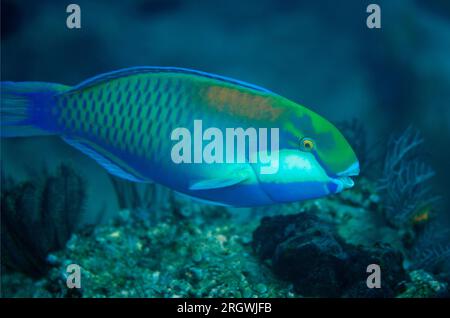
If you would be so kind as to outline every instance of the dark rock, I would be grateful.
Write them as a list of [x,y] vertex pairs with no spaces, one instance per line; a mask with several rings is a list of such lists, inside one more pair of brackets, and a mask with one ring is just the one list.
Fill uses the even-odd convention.
[[[296,215],[267,217],[262,220],[261,224],[253,234],[253,246],[255,250],[263,260],[270,259],[275,273],[294,284],[294,290],[304,296],[321,297],[394,297],[398,291],[399,283],[405,281],[407,276],[402,266],[403,259],[401,254],[387,245],[376,245],[371,248],[365,248],[348,244],[338,235],[331,224],[327,223],[311,213],[301,213]],[[381,269],[381,289],[369,289],[366,284],[366,280],[369,274],[366,267],[370,264],[378,264]]]

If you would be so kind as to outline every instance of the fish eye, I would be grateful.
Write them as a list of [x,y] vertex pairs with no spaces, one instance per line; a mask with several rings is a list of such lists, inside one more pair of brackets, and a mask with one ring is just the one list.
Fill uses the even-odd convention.
[[300,142],[300,147],[301,145],[302,150],[307,151],[311,151],[313,150],[315,145],[313,140],[312,140],[309,138],[302,138]]

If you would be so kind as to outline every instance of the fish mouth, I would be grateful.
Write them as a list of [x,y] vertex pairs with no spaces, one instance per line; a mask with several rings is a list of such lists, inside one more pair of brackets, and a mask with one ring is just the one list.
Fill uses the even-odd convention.
[[334,187],[332,188],[330,188],[330,192],[333,193],[339,193],[346,189],[353,187],[355,183],[354,182],[352,178],[348,176],[344,176],[342,177],[333,178],[332,181],[333,185],[334,183]]
[[343,190],[353,187],[355,184],[354,180],[350,177],[353,177],[359,175],[360,171],[359,163],[357,162],[353,164],[349,167],[349,168],[342,172],[337,174],[337,176],[334,180],[338,187],[337,188],[337,192],[341,192]]
[[353,187],[355,183],[354,182],[352,178],[348,176],[344,176],[346,177],[341,177],[337,178],[337,182],[338,180],[341,185],[342,185],[342,189],[345,189]]

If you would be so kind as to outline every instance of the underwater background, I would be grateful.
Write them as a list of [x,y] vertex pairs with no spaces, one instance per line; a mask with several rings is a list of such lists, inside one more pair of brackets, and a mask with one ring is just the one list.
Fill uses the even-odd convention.
[[[67,29],[66,1],[3,0],[1,4],[1,79],[11,81],[45,81],[73,85],[103,72],[139,65],[187,67],[240,79],[269,89],[310,108],[336,124],[355,149],[362,168],[355,187],[340,194],[316,200],[266,207],[238,209],[205,205],[181,198],[162,186],[137,184],[111,176],[95,162],[55,137],[1,139],[1,297],[448,297],[450,277],[450,205],[448,193],[450,176],[450,2],[445,0],[375,1],[381,6],[382,29],[368,29],[366,7],[371,1],[294,1],[288,0],[202,1],[186,0],[74,1],[81,6],[82,29]],[[74,262],[83,268],[82,289],[68,289],[66,266]],[[382,289],[367,289],[366,266],[379,263],[382,271]]]

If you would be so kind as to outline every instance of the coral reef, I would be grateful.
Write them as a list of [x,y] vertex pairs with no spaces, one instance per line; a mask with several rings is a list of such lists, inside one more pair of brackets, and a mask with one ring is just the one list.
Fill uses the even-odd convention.
[[[65,286],[66,266],[72,263],[79,264],[82,268],[82,288],[79,294],[84,297],[293,297],[289,284],[277,280],[268,268],[253,255],[250,245],[251,233],[257,222],[243,226],[235,227],[219,218],[216,222],[199,224],[173,217],[154,225],[149,221],[148,215],[144,219],[138,214],[124,209],[117,220],[97,227],[92,234],[75,234],[67,245],[66,250],[52,254],[54,266],[47,277],[34,283],[34,288],[28,288],[32,296],[74,297]],[[8,288],[3,288],[6,297],[14,294],[15,288],[13,282],[21,278],[17,276],[7,277]]]
[[[116,219],[96,226],[93,231],[80,231],[72,236],[65,248],[48,256],[52,266],[48,274],[39,279],[31,279],[18,273],[7,272],[2,275],[2,292],[5,297],[271,297],[331,296],[336,297],[392,297],[400,295],[419,298],[423,293],[414,282],[410,282],[407,273],[402,265],[404,248],[401,237],[396,229],[386,225],[382,208],[374,184],[362,177],[355,189],[332,197],[300,203],[247,210],[222,208],[196,203],[161,189],[156,189],[158,196],[166,198],[165,213],[143,208],[121,211]],[[66,289],[66,266],[73,263],[82,267],[82,290]],[[367,264],[379,264],[382,270],[382,289],[367,289]],[[445,295],[446,284],[436,276],[432,279],[443,287],[438,294],[430,294],[429,298]],[[258,215],[278,215],[260,219]],[[155,221],[153,213],[161,214]]]

